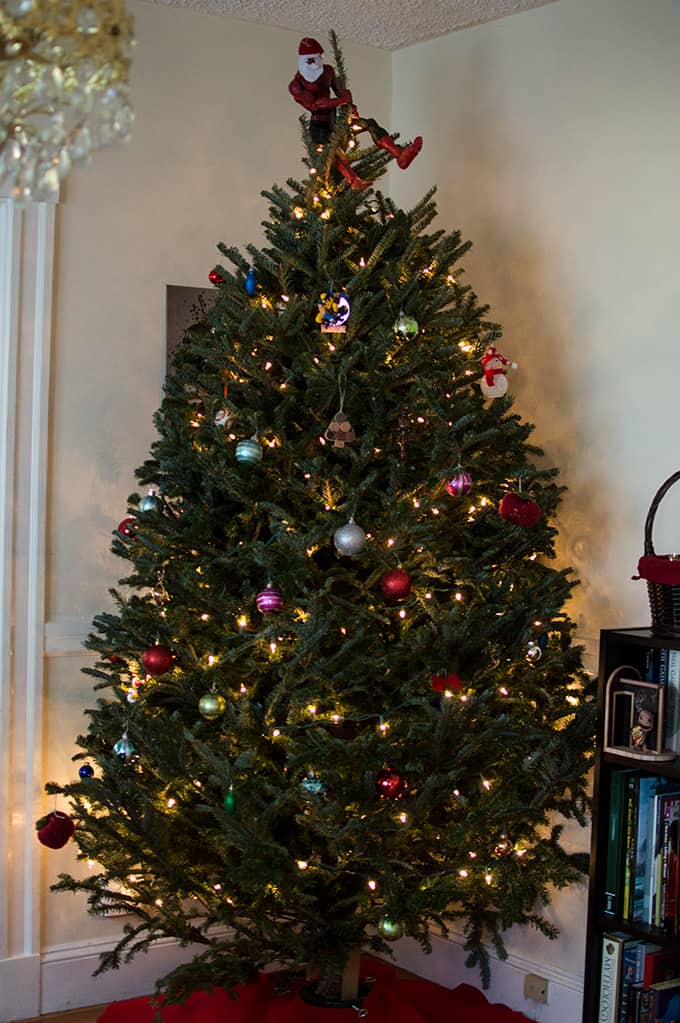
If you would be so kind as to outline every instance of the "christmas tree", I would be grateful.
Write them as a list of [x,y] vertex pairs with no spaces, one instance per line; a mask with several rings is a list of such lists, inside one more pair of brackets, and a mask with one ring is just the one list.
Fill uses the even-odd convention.
[[[572,622],[563,608],[576,581],[554,565],[554,515],[563,490],[507,394],[509,364],[497,347],[501,332],[464,279],[461,261],[469,246],[458,233],[429,229],[436,214],[432,192],[408,213],[370,186],[393,158],[403,168],[418,154],[420,140],[404,147],[358,113],[344,81],[342,56],[332,35],[336,69],[325,107],[304,102],[305,176],[267,192],[266,247],[219,247],[224,260],[209,274],[217,295],[205,322],[189,330],[178,349],[155,422],[158,434],[112,548],[130,567],[113,595],[116,611],[97,615],[89,641],[98,696],[78,745],[78,780],[46,787],[68,798],[69,809],[39,821],[43,842],[59,846],[74,828],[79,857],[97,864],[85,878],[62,875],[55,889],[86,892],[92,913],[125,912],[134,918],[100,968],[115,967],[167,936],[198,947],[196,956],[158,983],[171,996],[250,979],[268,964],[317,979],[314,998],[352,997],[357,950],[385,953],[402,933],[429,949],[430,932],[463,929],[469,961],[489,980],[489,947],[504,955],[503,932],[514,923],[529,924],[551,937],[557,932],[542,913],[552,891],[582,878],[586,857],[567,852],[561,840],[563,819],[586,820],[594,709]],[[362,151],[356,144],[366,130],[375,144]]]

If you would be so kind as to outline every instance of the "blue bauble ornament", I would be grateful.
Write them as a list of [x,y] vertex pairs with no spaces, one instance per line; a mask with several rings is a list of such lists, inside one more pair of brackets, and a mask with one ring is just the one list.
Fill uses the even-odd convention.
[[254,296],[256,289],[257,283],[254,269],[251,267],[248,271],[245,280],[245,288],[246,292],[250,297]]
[[236,459],[240,464],[247,465],[253,465],[257,464],[262,460],[263,454],[262,448],[258,441],[253,437],[241,441],[237,444],[235,454]]
[[84,780],[91,779],[94,775],[94,768],[88,762],[80,766],[78,773],[80,778]]

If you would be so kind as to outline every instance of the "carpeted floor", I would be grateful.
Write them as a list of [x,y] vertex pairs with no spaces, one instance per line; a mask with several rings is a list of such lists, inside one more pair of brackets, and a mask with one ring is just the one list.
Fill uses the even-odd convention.
[[[481,991],[465,983],[451,990],[421,979],[401,978],[390,965],[375,960],[362,961],[362,975],[376,978],[362,1004],[367,1013],[367,1023],[492,1023],[530,1023],[527,1017],[502,1005],[489,1003]],[[305,1003],[296,994],[276,995],[273,975],[260,975],[256,984],[239,986],[239,997],[233,1000],[223,991],[217,990],[212,994],[201,992],[191,996],[182,1006],[168,1006],[163,1009],[163,1023],[356,1023],[359,1016],[355,1009],[331,1009],[314,1007]],[[98,1023],[153,1023],[154,1010],[149,997],[111,1003],[99,1018]]]

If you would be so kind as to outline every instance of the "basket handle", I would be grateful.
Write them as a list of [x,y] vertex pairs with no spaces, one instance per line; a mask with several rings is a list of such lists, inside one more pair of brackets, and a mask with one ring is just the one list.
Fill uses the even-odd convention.
[[644,552],[646,556],[655,556],[655,553],[652,540],[652,532],[655,516],[661,501],[667,492],[680,478],[680,471],[677,471],[663,483],[655,495],[652,501],[645,521],[644,538]]

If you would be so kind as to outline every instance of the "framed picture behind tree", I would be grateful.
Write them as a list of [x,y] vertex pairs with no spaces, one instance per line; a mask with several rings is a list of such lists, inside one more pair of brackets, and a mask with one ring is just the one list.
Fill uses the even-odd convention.
[[170,373],[173,354],[176,348],[188,331],[197,328],[208,326],[208,314],[217,294],[216,289],[185,286],[166,285],[166,372]]

